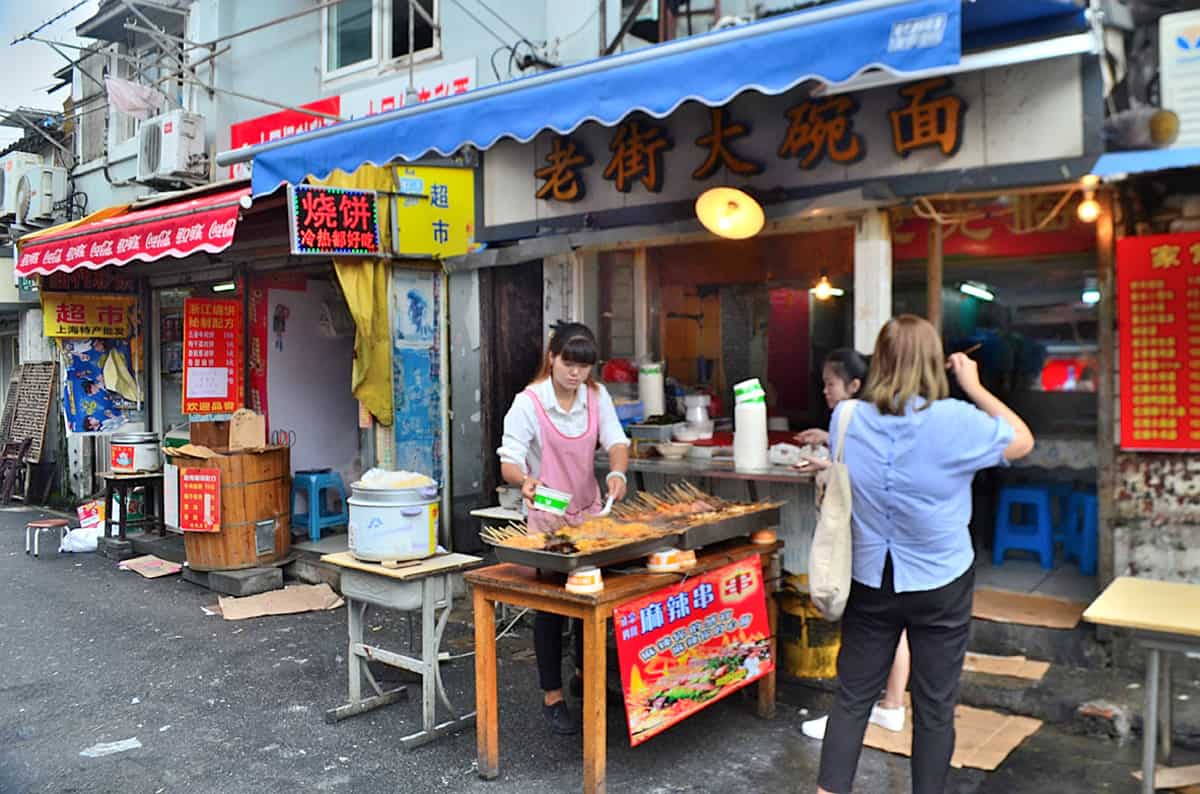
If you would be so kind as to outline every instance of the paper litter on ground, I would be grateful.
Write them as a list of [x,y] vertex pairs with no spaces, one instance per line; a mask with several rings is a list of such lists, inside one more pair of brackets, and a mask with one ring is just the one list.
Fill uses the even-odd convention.
[[144,745],[135,737],[119,741],[107,743],[99,743],[88,748],[80,752],[80,756],[92,758],[96,758],[140,748]]
[[1010,623],[1060,629],[1073,629],[1079,622],[1088,604],[1058,598],[995,590],[981,589],[975,591],[972,615],[976,618],[995,622]]
[[291,614],[335,609],[344,605],[344,600],[333,591],[327,583],[314,585],[291,585],[280,590],[244,597],[221,597],[218,601],[221,613],[226,620],[240,620],[259,616]]
[[161,559],[153,555],[146,555],[119,562],[118,568],[125,570],[132,570],[144,577],[152,579],[179,573],[182,568],[180,564]]
[[[1043,721],[1027,717],[1016,716],[960,705],[955,708],[956,743],[950,766],[957,768],[967,767],[989,771],[995,770],[1015,748],[1041,727]],[[895,733],[873,724],[868,725],[863,745],[888,752],[906,756],[911,756],[912,730],[911,704],[907,710],[904,730]]]
[[[1193,786],[1200,785],[1200,765],[1196,765],[1180,767],[1166,767],[1161,765],[1156,768],[1155,789],[1180,789]],[[1143,777],[1142,770],[1133,771],[1133,777],[1140,781]]]
[[1044,677],[1050,666],[1049,662],[1028,659],[1024,656],[998,656],[968,652],[964,662],[964,671],[994,675],[1009,676],[1034,681],[1040,681]]

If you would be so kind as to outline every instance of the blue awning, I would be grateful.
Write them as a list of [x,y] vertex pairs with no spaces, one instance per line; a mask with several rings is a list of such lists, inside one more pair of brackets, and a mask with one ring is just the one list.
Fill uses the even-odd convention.
[[1102,178],[1109,178],[1132,174],[1139,174],[1165,170],[1200,166],[1200,147],[1185,147],[1187,148],[1160,149],[1106,153],[1100,156],[1091,170],[1092,174]]
[[[567,134],[589,120],[610,127],[636,111],[661,119],[689,100],[720,107],[745,90],[778,95],[804,82],[844,83],[868,71],[900,77],[955,67],[960,61],[965,36],[1018,30],[1080,16],[1079,6],[1071,0],[1009,0],[983,3],[958,0],[845,0],[732,28],[570,66],[423,104],[345,122],[283,140],[219,154],[218,165],[253,160],[252,186],[254,195],[270,192],[283,183],[299,183],[309,176],[323,177],[336,169],[350,172],[367,163],[379,165],[433,155],[450,156],[468,144],[483,151],[504,138],[525,142],[548,129]],[[982,7],[1004,6],[1004,12],[981,11]]]

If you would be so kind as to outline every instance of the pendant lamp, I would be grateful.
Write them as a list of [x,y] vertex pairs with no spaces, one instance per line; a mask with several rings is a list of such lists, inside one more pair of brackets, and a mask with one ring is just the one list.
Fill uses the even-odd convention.
[[756,200],[741,190],[727,187],[716,187],[705,191],[697,200],[695,206],[696,215],[704,226],[716,235],[729,239],[746,239],[754,236],[760,232],[764,224],[764,211]]

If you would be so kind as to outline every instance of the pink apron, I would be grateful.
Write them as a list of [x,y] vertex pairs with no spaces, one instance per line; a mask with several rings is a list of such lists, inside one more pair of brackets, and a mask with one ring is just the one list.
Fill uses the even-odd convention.
[[[574,437],[566,436],[553,424],[539,398],[530,389],[523,392],[536,406],[539,426],[542,458],[539,479],[547,487],[570,493],[572,498],[565,520],[569,525],[578,525],[602,508],[599,487],[595,473],[595,454],[598,444],[598,415],[596,395],[589,388],[587,402],[588,418],[587,427],[583,434]],[[530,509],[527,526],[534,531],[551,532],[563,524],[565,519],[543,511]]]

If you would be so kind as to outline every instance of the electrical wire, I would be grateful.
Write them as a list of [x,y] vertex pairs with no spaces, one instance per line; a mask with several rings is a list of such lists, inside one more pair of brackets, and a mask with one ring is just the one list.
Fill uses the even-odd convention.
[[484,0],[476,0],[477,3],[498,19],[506,27],[520,40],[524,40],[528,41],[528,37],[519,31],[502,16],[485,3]]
[[474,14],[459,0],[451,0],[459,9],[477,24],[495,38],[505,48],[513,47],[497,33]]
[[85,5],[91,0],[81,0],[70,7],[47,20],[32,30],[14,39],[10,44],[11,46],[30,38],[51,25]]

